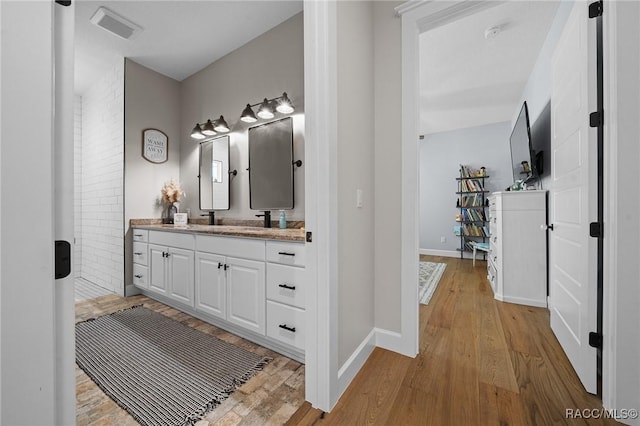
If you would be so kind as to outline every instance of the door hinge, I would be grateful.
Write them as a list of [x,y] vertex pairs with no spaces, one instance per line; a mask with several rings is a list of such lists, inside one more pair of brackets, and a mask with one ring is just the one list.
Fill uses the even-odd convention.
[[305,237],[306,242],[311,243],[312,241],[312,232],[308,231],[306,233],[306,239]]
[[603,226],[602,222],[591,222],[589,226],[589,232],[590,236],[594,238],[598,238],[603,237]]
[[589,121],[590,127],[599,127],[603,125],[603,116],[602,111],[598,111],[590,113],[589,117]]
[[589,335],[589,344],[590,346],[595,348],[602,349],[603,345],[603,337],[601,333],[594,332],[590,332]]
[[589,18],[593,18],[597,17],[602,16],[603,12],[603,6],[602,1],[598,1],[591,3],[589,6]]

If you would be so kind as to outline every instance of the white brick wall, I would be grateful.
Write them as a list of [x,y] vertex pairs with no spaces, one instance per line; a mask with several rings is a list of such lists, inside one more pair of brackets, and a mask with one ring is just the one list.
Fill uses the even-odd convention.
[[123,196],[124,138],[124,62],[120,62],[101,79],[94,84],[82,97],[81,200],[81,277],[120,294],[124,293],[124,219]]
[[73,271],[76,278],[81,277],[82,249],[81,251],[82,233],[82,202],[81,198],[82,168],[82,98],[79,96],[75,96],[74,101],[74,260]]

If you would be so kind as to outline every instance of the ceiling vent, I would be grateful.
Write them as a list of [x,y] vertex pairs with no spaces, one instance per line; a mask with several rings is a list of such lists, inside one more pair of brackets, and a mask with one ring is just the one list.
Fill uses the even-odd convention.
[[103,7],[100,7],[89,20],[97,26],[117,36],[126,40],[132,40],[142,31],[141,27],[126,19],[112,11]]

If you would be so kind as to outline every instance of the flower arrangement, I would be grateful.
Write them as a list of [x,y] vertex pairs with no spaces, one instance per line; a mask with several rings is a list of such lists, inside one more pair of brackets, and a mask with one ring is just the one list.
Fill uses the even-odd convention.
[[170,204],[172,204],[180,201],[185,194],[182,190],[180,184],[172,179],[167,182],[166,181],[161,190],[162,198],[163,202]]

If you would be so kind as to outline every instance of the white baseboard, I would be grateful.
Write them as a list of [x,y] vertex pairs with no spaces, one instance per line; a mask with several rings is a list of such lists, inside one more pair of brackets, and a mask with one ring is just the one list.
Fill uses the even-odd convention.
[[[460,258],[460,251],[454,250],[446,250],[424,249],[419,249],[419,254],[424,255],[447,257]],[[463,259],[472,259],[472,253],[464,251],[463,254]],[[477,259],[482,260],[481,254],[478,254]]]
[[374,328],[361,343],[344,364],[338,371],[338,395],[336,401],[340,398],[349,385],[360,370],[376,346],[376,329]]
[[403,339],[401,333],[391,331],[379,328],[376,328],[376,346],[407,356],[414,358],[417,355],[407,350],[405,343],[407,343]]

